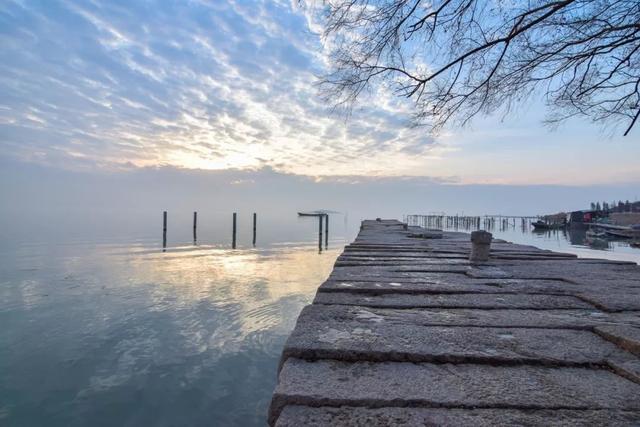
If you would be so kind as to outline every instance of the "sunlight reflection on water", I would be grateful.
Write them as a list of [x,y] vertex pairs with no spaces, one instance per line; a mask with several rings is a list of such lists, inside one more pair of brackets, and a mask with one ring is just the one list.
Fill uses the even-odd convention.
[[214,245],[173,247],[164,252],[144,244],[124,245],[68,245],[54,249],[33,244],[3,256],[0,295],[0,371],[3,377],[0,388],[0,419],[12,425],[202,425],[264,425],[267,406],[276,380],[276,369],[282,346],[302,307],[311,301],[318,286],[328,275],[341,246],[319,254],[315,245],[281,245],[258,249],[232,250]]

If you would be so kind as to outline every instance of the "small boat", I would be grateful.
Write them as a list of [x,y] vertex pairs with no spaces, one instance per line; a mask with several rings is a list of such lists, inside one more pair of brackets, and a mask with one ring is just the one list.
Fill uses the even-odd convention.
[[563,228],[566,225],[563,223],[548,223],[541,220],[532,223],[532,226],[537,230],[546,230]]

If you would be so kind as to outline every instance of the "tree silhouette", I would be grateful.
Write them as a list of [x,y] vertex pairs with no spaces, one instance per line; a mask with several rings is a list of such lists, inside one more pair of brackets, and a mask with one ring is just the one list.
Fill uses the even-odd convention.
[[[330,69],[320,83],[324,95],[333,105],[350,107],[363,92],[384,89],[415,101],[414,123],[429,126],[435,133],[447,123],[463,125],[479,114],[489,114],[503,109],[506,113],[515,105],[535,95],[541,95],[549,108],[548,124],[554,124],[574,116],[582,116],[611,127],[623,126],[625,136],[631,131],[640,113],[640,2],[636,0],[524,0],[520,1],[454,0],[323,0],[320,4],[324,41],[330,52]],[[309,4],[315,0],[299,0]]]

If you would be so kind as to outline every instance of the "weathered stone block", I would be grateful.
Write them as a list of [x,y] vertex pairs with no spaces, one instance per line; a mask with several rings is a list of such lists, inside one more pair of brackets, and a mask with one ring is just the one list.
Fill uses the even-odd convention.
[[617,410],[566,410],[562,409],[540,410],[494,409],[467,409],[396,407],[375,408],[353,407],[316,407],[289,405],[282,410],[275,427],[298,427],[302,426],[317,427],[341,427],[440,426],[477,427],[512,426],[585,427],[612,425],[620,427],[640,426],[640,412]]
[[398,363],[394,362],[377,363],[363,362],[351,363],[326,360],[311,362],[290,358],[283,365],[270,410],[270,422],[274,423],[281,411],[286,405],[329,406],[365,406],[371,408],[392,406],[480,408],[529,409],[567,409],[582,410],[607,409],[640,411],[640,386],[607,370],[576,368],[556,368],[521,366],[512,367],[504,366]]
[[[417,294],[395,293],[374,294],[346,292],[318,292],[314,300],[314,304],[356,305],[369,307],[388,308],[471,308],[494,309],[498,308],[521,309],[594,309],[594,306],[572,296],[536,294],[496,293],[477,293]],[[406,285],[397,282],[393,287],[398,288]]]

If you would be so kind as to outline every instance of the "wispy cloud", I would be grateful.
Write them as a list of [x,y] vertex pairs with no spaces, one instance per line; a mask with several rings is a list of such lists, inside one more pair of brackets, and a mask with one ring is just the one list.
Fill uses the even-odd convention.
[[427,150],[437,154],[438,146],[419,129],[406,128],[405,106],[386,100],[374,101],[355,111],[349,122],[332,114],[317,96],[314,81],[323,66],[319,37],[309,30],[307,18],[287,1],[250,1],[130,2],[53,0],[49,2],[8,1],[0,13],[0,156],[72,168],[113,168],[160,165],[210,169],[270,167],[285,172],[314,175],[398,175],[422,168]]

